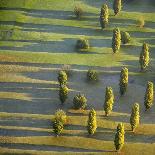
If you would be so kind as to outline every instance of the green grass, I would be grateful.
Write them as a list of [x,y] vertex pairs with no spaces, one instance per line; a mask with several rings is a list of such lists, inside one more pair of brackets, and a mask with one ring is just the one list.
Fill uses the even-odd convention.
[[[155,71],[155,56],[154,52],[155,44],[155,30],[154,26],[155,18],[155,13],[150,11],[150,13],[139,11],[139,6],[134,6],[135,10],[133,13],[130,9],[131,5],[128,6],[129,11],[124,10],[117,16],[113,16],[113,12],[110,8],[110,24],[104,31],[100,30],[100,26],[98,21],[100,9],[99,4],[103,3],[101,0],[95,3],[91,0],[79,0],[75,2],[72,0],[61,0],[15,0],[13,4],[11,0],[2,0],[1,7],[10,8],[9,10],[0,10],[1,30],[14,30],[8,41],[7,38],[0,42],[0,61],[5,64],[0,65],[0,82],[11,82],[7,87],[8,91],[3,91],[4,87],[1,88],[0,97],[4,102],[1,107],[0,118],[2,122],[9,120],[16,121],[23,120],[29,120],[30,122],[41,121],[43,122],[52,120],[53,116],[49,111],[45,111],[41,114],[35,112],[31,113],[18,112],[11,112],[3,111],[3,107],[7,99],[14,100],[21,100],[20,104],[25,103],[24,101],[29,101],[28,107],[39,109],[40,103],[34,105],[33,100],[41,99],[49,92],[44,92],[45,89],[47,91],[58,90],[57,88],[52,88],[52,84],[57,85],[56,78],[56,74],[52,71],[57,71],[60,66],[54,66],[62,64],[79,65],[72,68],[73,74],[68,84],[71,91],[71,97],[68,101],[69,105],[64,105],[68,115],[67,125],[60,137],[50,136],[0,136],[0,143],[27,144],[35,146],[43,145],[44,146],[62,146],[68,148],[83,149],[87,149],[91,152],[82,152],[76,153],[72,151],[62,153],[65,154],[116,154],[113,142],[116,128],[119,122],[124,122],[126,132],[125,136],[126,142],[121,154],[132,154],[138,155],[142,153],[148,155],[153,155],[155,151],[155,144],[153,140],[155,133],[155,123],[150,123],[154,116],[153,109],[150,113],[143,112],[143,98],[145,90],[145,85],[148,80],[154,81]],[[73,93],[82,92],[86,92],[89,98],[89,102],[94,102],[93,105],[104,102],[102,98],[98,98],[100,93],[104,94],[104,90],[100,88],[108,85],[112,85],[116,98],[115,105],[121,108],[125,105],[129,110],[134,102],[139,102],[141,106],[141,123],[136,130],[135,134],[131,133],[129,121],[130,113],[125,111],[114,111],[108,118],[104,117],[103,109],[97,110],[97,123],[98,127],[97,132],[94,136],[88,137],[86,129],[88,110],[84,111],[76,111],[68,108],[72,102]],[[112,29],[117,26],[123,31],[127,31],[131,34],[132,40],[128,45],[122,46],[119,54],[113,54],[111,49]],[[128,94],[122,98],[119,98],[118,85],[115,81],[107,82],[113,75],[115,80],[119,74],[120,68],[126,65],[129,69],[129,79],[134,79],[134,83],[129,85]],[[141,46],[144,41],[148,42],[150,47],[151,61],[151,65],[148,72],[144,73],[139,73],[139,54],[141,50]],[[19,126],[14,125],[1,125],[0,129],[21,132],[36,132],[53,133],[52,127],[48,126],[34,127],[21,125],[19,121]],[[81,67],[94,67],[97,66],[104,81],[94,86],[86,84],[82,79],[87,70]],[[59,151],[42,151],[25,149],[15,149],[7,147],[0,147],[0,154],[53,154],[63,154]],[[90,41],[91,47],[87,53],[79,53],[74,49],[76,40],[85,35]],[[76,20],[74,16],[73,9],[76,4],[80,4],[87,12],[81,20]],[[13,92],[9,90],[14,82],[25,85],[19,87],[24,89],[22,92],[16,92],[17,87]],[[146,24],[144,28],[137,27],[137,19],[144,17]],[[57,104],[58,100],[54,98],[50,98],[51,102],[43,100],[41,104],[45,106],[49,104]],[[37,86],[34,92],[26,84],[35,84],[43,84],[42,89]],[[38,14],[30,11],[35,10],[45,11],[42,17],[34,16]],[[40,44],[45,48],[49,46],[47,51],[37,51],[37,48]],[[101,91],[95,97],[94,93],[98,89]],[[42,74],[51,73],[48,78]],[[51,85],[51,88],[44,88],[45,85]],[[153,6],[146,6],[153,11]],[[42,75],[41,77],[36,77],[36,75]],[[31,93],[24,92],[29,90]],[[17,22],[8,24],[8,22]],[[61,49],[53,46],[59,47],[60,44]],[[43,16],[48,13],[47,17]],[[6,65],[5,62],[11,63]],[[33,76],[28,75],[30,72]],[[49,45],[45,45],[48,41]],[[4,50],[7,46],[8,50]],[[38,91],[42,92],[38,95]],[[54,111],[51,108],[51,113]],[[16,10],[11,8],[18,8]]]

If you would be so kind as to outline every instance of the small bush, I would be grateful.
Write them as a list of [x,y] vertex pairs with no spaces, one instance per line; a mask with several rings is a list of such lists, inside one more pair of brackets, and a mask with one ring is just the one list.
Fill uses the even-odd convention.
[[87,73],[87,80],[90,81],[97,81],[98,79],[98,75],[97,71],[89,69]]
[[82,39],[77,40],[76,48],[79,49],[89,49],[89,41],[88,40],[83,38],[84,39],[80,38]]
[[130,42],[131,40],[130,34],[127,32],[123,32],[125,31],[121,32],[121,40],[123,44],[126,44]]
[[80,19],[82,17],[83,13],[83,9],[79,6],[75,6],[74,11],[74,13],[77,19]]
[[73,100],[74,108],[77,109],[85,109],[87,105],[86,102],[87,104],[87,100],[84,95],[79,94],[75,96]]
[[143,17],[142,17],[138,19],[137,22],[137,26],[141,28],[143,28],[145,25],[145,21]]
[[65,112],[62,110],[57,110],[54,117],[55,119],[61,121],[64,125],[66,123],[67,119],[66,112]]

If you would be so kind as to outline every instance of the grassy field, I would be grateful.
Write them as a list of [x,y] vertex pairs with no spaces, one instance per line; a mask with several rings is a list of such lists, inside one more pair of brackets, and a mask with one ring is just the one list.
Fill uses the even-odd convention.
[[[148,4],[145,0],[143,4],[135,3],[124,4],[122,12],[118,16],[114,16],[112,9],[110,9],[110,24],[105,30],[101,30],[99,22],[100,7],[105,2],[102,0],[95,1],[91,0],[15,0],[1,0],[0,8],[0,73],[0,154],[10,155],[14,154],[37,155],[43,154],[47,155],[72,154],[99,154],[112,155],[116,154],[129,155],[155,155],[155,106],[149,111],[145,112],[144,105],[144,94],[147,81],[155,81],[155,6]],[[58,99],[58,90],[57,75],[63,64],[67,64],[71,66],[71,74],[68,84],[70,89],[69,98],[63,107]],[[121,51],[117,54],[113,54],[111,47],[112,32],[114,27],[119,27],[120,30],[129,32],[132,38],[129,44],[121,46]],[[55,112],[58,108],[66,111],[68,116],[67,124],[61,136],[56,138],[54,134],[51,121]],[[110,86],[114,89],[115,98],[114,109],[112,113],[109,117],[104,117],[103,107],[105,90],[106,86]],[[149,69],[146,73],[140,72],[139,63],[139,56],[143,42],[147,42],[150,48],[151,62]],[[125,125],[125,145],[119,154],[115,151],[113,139],[114,140],[117,124],[122,121]],[[124,97],[119,97],[119,81],[120,71],[123,66],[129,67],[129,89]],[[129,122],[132,104],[137,101],[140,105],[140,124],[134,135],[131,131]],[[86,128],[88,112],[93,107],[97,112],[97,132],[92,136],[88,136]],[[78,92],[84,93],[88,100],[88,106],[86,111],[74,111],[72,102],[73,98]],[[85,53],[79,53],[75,48],[76,40],[84,36],[89,39],[91,48]],[[86,72],[90,67],[99,71],[99,82],[95,84],[86,83]],[[75,5],[80,5],[85,11],[83,18],[80,20],[75,19],[73,11]],[[146,20],[144,28],[137,27],[137,20],[142,17]],[[108,2],[109,7],[112,8],[112,0]]]

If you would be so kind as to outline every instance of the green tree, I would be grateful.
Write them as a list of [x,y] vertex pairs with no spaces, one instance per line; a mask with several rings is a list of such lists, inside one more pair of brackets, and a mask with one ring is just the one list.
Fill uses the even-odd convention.
[[54,119],[53,124],[53,130],[54,132],[57,136],[60,135],[64,128],[64,126],[62,122],[60,120]]
[[93,108],[89,113],[88,118],[88,123],[87,121],[88,125],[87,123],[87,129],[89,134],[92,135],[94,134],[97,128],[96,116],[96,112]]
[[122,0],[114,0],[113,5],[114,14],[116,15],[121,11],[122,7]]
[[132,131],[134,131],[139,124],[139,117],[140,119],[139,112],[139,104],[137,103],[135,103],[132,108],[132,110],[130,118],[130,122]]
[[120,76],[120,84],[119,82],[120,90],[120,94],[123,95],[124,95],[127,89],[128,83],[128,70],[125,66],[124,68],[122,68]]
[[147,110],[151,108],[153,104],[154,96],[154,90],[153,86],[154,88],[153,82],[148,81],[146,90],[144,100],[145,109]]
[[119,51],[121,44],[121,34],[119,28],[115,28],[113,31],[112,45],[113,52],[116,53]]
[[98,79],[98,72],[95,70],[93,70],[89,69],[87,73],[87,80],[90,81],[97,81]]
[[81,38],[77,40],[76,47],[77,49],[81,50],[84,49],[82,50],[86,49],[85,50],[90,48],[89,41],[89,40],[85,38]]
[[83,14],[84,13],[82,8],[80,7],[82,6],[75,6],[74,11],[74,13],[77,19],[81,19],[81,18]]
[[106,88],[105,98],[104,107],[105,114],[107,117],[112,110],[113,109],[114,97],[113,91],[111,87],[106,87]]
[[120,123],[119,123],[117,127],[117,132],[116,132],[114,141],[115,147],[117,151],[121,150],[124,144],[124,137],[125,133],[124,128],[124,124]]
[[140,54],[139,61],[141,69],[141,71],[144,71],[149,65],[150,60],[149,55],[149,49],[148,44],[144,43],[143,42],[142,50]]
[[85,108],[87,105],[87,100],[85,96],[81,94],[79,94],[75,96],[73,100],[74,108],[77,109],[85,109]]
[[69,90],[67,86],[65,85],[61,85],[59,91],[59,97],[62,104],[65,102],[68,97],[68,94]]
[[108,23],[109,21],[109,10],[107,5],[105,4],[104,4],[101,9],[100,18],[100,24],[102,29],[104,29]]
[[121,34],[121,40],[123,44],[126,44],[130,42],[131,38],[129,33],[127,32],[122,31]]
[[60,86],[65,85],[66,85],[68,77],[67,76],[66,72],[64,71],[60,71],[58,75],[58,81]]
[[53,130],[54,132],[57,136],[60,135],[64,128],[64,126],[66,122],[67,118],[66,114],[63,110],[59,110],[57,111],[56,111],[53,121]]

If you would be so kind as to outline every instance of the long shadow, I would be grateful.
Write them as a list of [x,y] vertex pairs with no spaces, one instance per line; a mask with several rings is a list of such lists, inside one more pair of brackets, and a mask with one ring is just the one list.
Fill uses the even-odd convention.
[[[75,42],[74,39],[66,39],[63,41],[40,41],[40,43],[35,43],[34,42],[36,41],[32,41],[32,43],[33,43],[35,44],[27,45],[26,45],[22,47],[18,47],[12,46],[14,47],[6,46],[2,46],[0,47],[2,51],[3,49],[6,50],[22,51],[39,52],[44,52],[61,53],[70,53],[74,52],[74,46]],[[31,43],[31,40],[27,41],[25,42],[29,42]]]
[[94,36],[94,35],[97,36],[101,36],[105,35],[108,36],[112,36],[108,33],[110,32],[109,30],[105,30],[103,31],[99,29],[86,28],[78,27],[69,26],[59,25],[42,24],[26,23],[17,22],[7,21],[1,21],[0,24],[9,25],[14,25],[22,27],[21,31],[22,30],[24,31],[28,32],[26,31],[33,32],[46,32],[51,33],[49,32],[67,34],[81,35]]
[[[20,127],[29,127],[34,128],[32,127],[36,128],[51,129],[52,129],[51,122],[51,118],[50,118],[47,120],[43,119],[45,120],[34,119],[28,118],[23,118],[25,119],[21,118],[12,117],[10,118],[1,118],[0,125],[3,126],[16,126],[17,128]],[[3,129],[0,129],[0,134],[3,134],[6,132],[3,133],[3,131],[2,133]],[[23,131],[22,129],[21,131]]]
[[[77,39],[65,39],[62,41],[42,41],[24,40],[18,40],[20,42],[26,42],[33,43],[30,45],[26,45],[21,47],[11,46],[1,46],[0,49],[3,50],[7,50],[22,51],[39,52],[59,53],[71,53],[88,54],[103,54],[101,53],[95,52],[95,49],[92,48],[103,48],[101,47],[107,48],[111,48],[111,39],[90,39],[90,43],[91,47],[85,52],[81,52],[77,49],[76,48],[76,43]],[[9,40],[10,42],[14,42],[17,40]],[[6,41],[8,42],[8,40]]]
[[91,149],[77,148],[66,146],[49,145],[41,145],[25,144],[16,144],[8,143],[6,144],[0,144],[0,147],[6,147],[12,149],[20,149],[24,150],[26,149],[31,150],[35,150],[33,149],[40,151],[54,151],[61,152],[63,153],[64,151],[75,152],[91,152],[89,153],[95,152],[93,153],[98,152],[110,152],[108,151]]
[[[74,14],[74,12],[73,11],[69,11],[55,10],[41,10],[37,9],[21,8],[12,8],[0,7],[0,10],[13,11],[20,11],[25,13],[21,13],[27,16],[30,16],[40,18],[47,18],[62,19],[68,19],[73,18]],[[89,16],[93,16],[97,14],[85,12],[84,15],[84,20],[85,18],[85,17]]]

